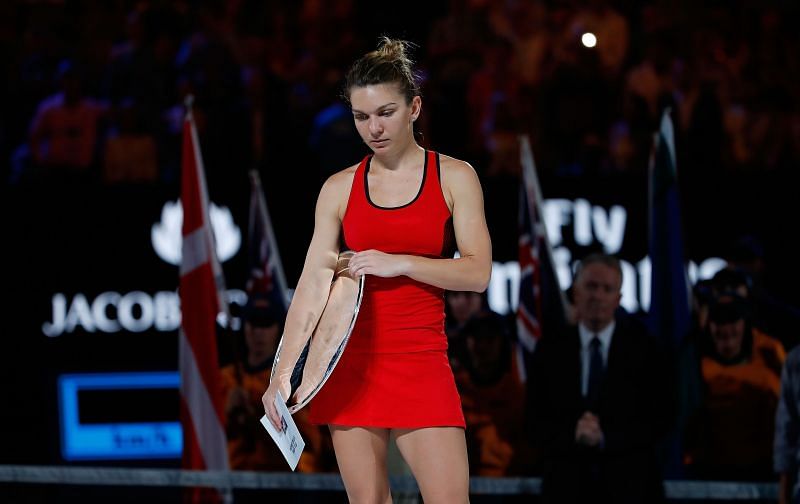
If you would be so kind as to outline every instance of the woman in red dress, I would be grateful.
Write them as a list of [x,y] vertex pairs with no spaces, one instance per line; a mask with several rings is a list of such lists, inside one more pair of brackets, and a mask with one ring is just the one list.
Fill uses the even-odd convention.
[[[341,474],[350,502],[391,503],[386,466],[388,439],[392,436],[417,481],[425,503],[468,503],[469,480],[463,414],[446,352],[447,342],[444,330],[444,290],[484,291],[491,273],[491,244],[485,221],[481,188],[475,171],[468,163],[424,149],[415,142],[413,124],[421,112],[421,98],[404,42],[384,38],[379,48],[356,61],[347,76],[346,89],[358,133],[374,153],[361,162],[330,177],[321,190],[316,209],[314,234],[286,321],[284,339],[307,341],[324,308],[340,249],[347,248],[356,252],[349,261],[351,276],[367,275],[359,316],[346,349],[331,377],[310,404],[312,422],[329,425]],[[278,370],[263,397],[265,412],[278,429],[279,420],[273,404],[277,392],[289,397],[291,369]]]

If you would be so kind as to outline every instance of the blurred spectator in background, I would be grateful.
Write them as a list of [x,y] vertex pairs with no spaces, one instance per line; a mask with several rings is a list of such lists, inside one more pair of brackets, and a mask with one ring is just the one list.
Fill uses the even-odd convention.
[[472,319],[489,313],[488,302],[485,293],[454,291],[445,291],[445,330],[448,340],[448,357],[454,370],[461,367],[467,358],[467,352],[463,329]]
[[724,479],[747,480],[772,478],[772,451],[775,411],[779,395],[781,370],[785,357],[784,349],[779,342],[752,326],[748,313],[747,301],[734,293],[723,293],[711,302],[708,318],[708,332],[704,342],[701,370],[704,387],[704,397],[701,408],[690,419],[685,438],[685,462],[691,475],[706,479]]
[[108,184],[127,182],[154,182],[158,181],[159,169],[157,146],[154,136],[149,132],[143,122],[142,114],[133,100],[128,99],[123,101],[115,110],[112,116],[113,120],[105,143],[103,171],[103,181]]
[[432,24],[430,35],[425,45],[427,64],[421,68],[428,70],[424,76],[427,93],[427,108],[430,112],[429,130],[430,138],[425,138],[426,142],[435,144],[443,151],[454,150],[468,154],[466,147],[469,143],[470,124],[467,97],[470,78],[481,65],[481,48],[489,34],[485,16],[486,5],[472,0],[449,0],[447,12]]
[[[709,285],[711,289],[709,302],[709,306],[716,299],[724,295],[731,295],[746,300],[750,297],[751,281],[749,277],[741,270],[728,267],[719,270],[711,279]],[[703,327],[707,329],[707,316],[706,323]]]
[[[235,362],[221,369],[223,392],[226,399],[225,411],[227,420],[228,447],[231,470],[288,471],[289,467],[279,450],[260,423],[263,412],[261,397],[264,387],[269,381],[274,358],[283,328],[283,313],[272,307],[265,296],[253,295],[244,310],[244,337],[246,350],[241,362]],[[299,472],[313,472],[331,469],[332,455],[330,441],[321,428],[307,422],[308,409],[304,409],[292,415],[306,444],[297,467]]]
[[324,108],[314,117],[313,124],[309,140],[310,151],[315,155],[317,161],[320,180],[326,180],[343,166],[349,166],[356,163],[366,155],[367,149],[353,124],[353,116],[350,107],[345,104],[337,94],[342,88],[342,82],[334,86],[329,86],[328,92],[329,98],[329,105]]
[[203,127],[198,128],[210,197],[220,199],[226,196],[232,199],[238,198],[240,189],[247,185],[247,171],[252,168],[253,155],[252,142],[252,121],[242,80],[242,66],[237,59],[237,40],[231,32],[230,17],[231,13],[226,11],[227,7],[234,8],[233,4],[212,3],[199,5],[193,31],[183,40],[176,54],[176,65],[179,72],[188,78],[195,93],[194,109],[202,112],[206,119]]
[[750,235],[738,237],[727,256],[728,267],[716,274],[714,284],[717,292],[734,291],[748,299],[752,325],[778,339],[785,348],[792,348],[800,343],[800,309],[792,306],[777,297],[768,289],[767,280],[768,268],[763,244],[757,237]]
[[779,504],[797,503],[800,498],[800,493],[798,473],[800,457],[800,347],[795,347],[788,355],[781,376],[781,387],[775,422],[775,431],[773,460],[774,470],[780,475]]
[[174,97],[174,84],[177,78],[175,63],[179,40],[186,27],[181,18],[180,8],[168,3],[157,5],[152,2],[136,2],[124,18],[124,26],[117,35],[117,40],[107,56],[107,67],[104,78],[105,93],[110,100],[116,103],[133,98],[144,120],[154,120],[159,112],[164,109]]
[[41,102],[31,124],[30,135],[30,147],[35,171],[42,171],[45,178],[53,180],[76,180],[89,181],[97,176],[93,171],[97,166],[97,152],[100,123],[107,106],[83,95],[81,72],[72,61],[65,60],[59,65],[58,74],[61,91],[47,98]]
[[519,229],[517,219],[508,216],[518,216],[519,210],[521,172],[519,134],[515,123],[508,124],[512,119],[509,108],[513,105],[508,102],[502,102],[497,104],[494,128],[488,141],[488,161],[485,165],[487,168],[481,182],[485,192],[485,207],[487,223],[492,234],[493,257],[498,259],[507,258],[518,259],[519,250],[518,241]]
[[625,315],[616,315],[621,298],[622,272],[619,261],[611,255],[593,254],[582,260],[574,276],[573,289],[574,309],[578,324],[565,333],[543,338],[537,346],[532,367],[532,431],[543,451],[543,502],[646,503],[659,502],[663,497],[660,471],[654,448],[668,427],[667,372],[656,342],[641,325]]
[[509,107],[514,110],[519,103],[519,79],[511,62],[513,48],[509,42],[503,39],[491,38],[482,49],[482,66],[475,71],[470,78],[466,95],[470,126],[468,147],[476,157],[491,149],[492,135],[497,129],[504,129],[509,121],[502,116],[509,115]]
[[485,313],[471,319],[461,331],[466,345],[466,358],[461,369],[455,375],[465,416],[467,442],[471,474],[478,476],[505,476],[529,474],[533,460],[531,446],[526,437],[524,422],[525,381],[516,349],[506,330],[503,320],[497,314]]
[[488,311],[488,305],[485,294],[474,292],[446,291],[446,331],[448,335],[460,332],[467,323],[473,318]]

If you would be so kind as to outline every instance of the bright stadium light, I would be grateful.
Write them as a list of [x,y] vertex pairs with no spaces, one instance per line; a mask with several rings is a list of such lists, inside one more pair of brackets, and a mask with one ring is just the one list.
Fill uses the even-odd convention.
[[593,48],[596,46],[597,40],[596,36],[593,33],[587,32],[581,36],[581,41],[585,47],[589,48]]

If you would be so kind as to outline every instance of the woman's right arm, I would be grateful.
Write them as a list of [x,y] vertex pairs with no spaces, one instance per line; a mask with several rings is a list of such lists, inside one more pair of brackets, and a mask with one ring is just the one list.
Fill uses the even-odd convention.
[[339,239],[341,228],[341,211],[343,196],[349,193],[346,182],[353,179],[345,171],[332,176],[323,185],[316,206],[314,231],[300,278],[287,314],[282,341],[281,354],[274,376],[262,398],[266,414],[276,428],[280,431],[280,420],[274,405],[274,398],[279,390],[284,400],[288,400],[291,389],[290,380],[295,363],[316,326],[327,302],[339,251]]

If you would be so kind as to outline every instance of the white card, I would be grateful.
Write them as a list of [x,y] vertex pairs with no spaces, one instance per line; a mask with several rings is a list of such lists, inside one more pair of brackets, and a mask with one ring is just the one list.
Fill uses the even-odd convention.
[[274,404],[281,419],[282,431],[277,431],[265,414],[260,420],[262,424],[270,435],[284,456],[291,469],[295,470],[305,445],[305,443],[301,436],[293,419],[286,406],[284,401],[279,393],[276,395]]

